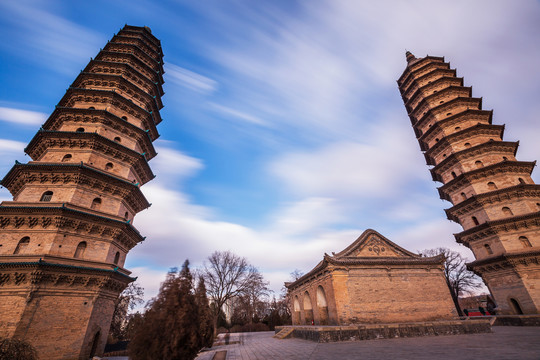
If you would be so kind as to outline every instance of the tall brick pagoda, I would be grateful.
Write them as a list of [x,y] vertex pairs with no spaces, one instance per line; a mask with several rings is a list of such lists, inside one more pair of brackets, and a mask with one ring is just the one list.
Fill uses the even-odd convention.
[[427,56],[419,59],[407,51],[407,67],[397,82],[415,133],[430,169],[434,181],[444,183],[438,190],[441,198],[450,202],[454,205],[445,211],[449,219],[461,224],[463,231],[455,235],[456,240],[471,249],[476,259],[467,266],[484,280],[496,302],[500,314],[535,314],[540,312],[540,187],[530,177],[536,162],[517,161],[515,156],[519,142],[503,141],[504,125],[492,125],[492,111],[482,110],[482,98],[472,97],[472,88],[463,86],[463,81],[442,57]]
[[133,216],[150,205],[139,187],[154,178],[147,161],[157,155],[152,143],[159,135],[155,126],[161,122],[160,114],[163,78],[163,55],[160,42],[147,27],[138,27],[125,25],[77,77],[25,150],[32,160],[25,164],[17,162],[0,183],[13,194],[13,200],[0,203],[0,337],[13,337],[26,340],[36,347],[42,359],[87,359],[103,352],[116,300],[120,292],[134,279],[123,266],[128,251],[144,239],[133,225]]

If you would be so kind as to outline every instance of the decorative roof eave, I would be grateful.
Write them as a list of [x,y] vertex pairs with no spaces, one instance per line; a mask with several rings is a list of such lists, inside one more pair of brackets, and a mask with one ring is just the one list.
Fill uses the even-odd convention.
[[129,283],[137,280],[137,277],[132,277],[117,270],[103,269],[84,266],[79,266],[55,263],[50,263],[40,259],[34,262],[4,262],[4,258],[0,257],[0,269],[8,270],[9,269],[20,269],[22,268],[38,270],[44,270],[48,268],[53,269],[58,269],[73,271],[76,273],[89,274],[109,274],[109,276],[115,277],[122,282]]
[[[415,79],[415,82],[420,82],[427,78],[436,74],[437,72],[442,74],[441,78],[456,78],[461,80],[461,85],[463,85],[463,78],[457,78],[456,73],[456,69],[437,68]],[[400,91],[403,99],[409,98],[409,92],[415,87],[409,86],[405,92],[400,87]],[[419,86],[413,91],[416,92],[417,90],[425,88],[429,84],[425,84],[427,85],[421,87]]]
[[435,154],[439,153],[443,149],[450,146],[454,143],[465,139],[470,138],[474,135],[482,134],[485,135],[497,135],[501,140],[504,136],[505,125],[496,125],[484,124],[480,123],[473,126],[464,129],[458,132],[449,135],[444,137],[438,142],[434,144],[431,148],[424,152],[425,159],[428,165],[435,165]]
[[27,172],[35,172],[41,175],[45,172],[56,173],[60,171],[64,172],[79,173],[92,178],[98,178],[108,185],[113,185],[126,190],[129,195],[124,199],[132,205],[134,211],[138,212],[149,207],[150,204],[141,191],[138,185],[95,168],[82,163],[78,164],[58,163],[45,163],[35,162],[37,163],[15,164],[4,178],[0,181],[0,185],[6,187],[14,196],[23,188],[19,186],[19,189],[13,187],[19,185],[16,180],[20,180],[21,174]]
[[[423,70],[431,66],[432,68],[427,71],[426,74],[434,73],[433,72],[438,69],[444,69],[451,70],[449,63],[439,62],[431,62],[412,72],[409,72],[402,83],[400,84],[398,79],[398,86],[403,89],[403,92],[407,92],[409,89],[416,81],[414,74],[418,70]],[[425,74],[420,76],[422,78]]]
[[91,72],[93,66],[100,64],[106,64],[109,66],[117,67],[121,68],[125,68],[127,72],[134,73],[140,78],[149,84],[155,87],[156,92],[155,92],[158,100],[161,105],[160,108],[163,108],[162,102],[160,97],[164,95],[164,91],[162,85],[158,82],[154,81],[128,63],[124,63],[102,60],[96,58],[87,64],[83,72]]
[[130,30],[136,32],[142,33],[146,36],[150,38],[153,42],[154,43],[161,48],[161,41],[150,32],[149,32],[147,27],[143,26],[138,26],[130,25],[126,24],[122,30]]
[[[152,47],[152,51],[159,54],[161,59],[164,55],[161,46],[162,45],[157,44],[151,39],[143,32],[140,32],[127,29],[125,29],[125,28],[120,30],[117,34],[118,36],[127,37],[134,37],[142,40],[146,42],[147,46]],[[134,36],[129,36],[132,35]]]
[[[108,99],[111,104],[115,99],[122,103],[135,112],[139,114],[138,118],[142,120],[148,128],[153,140],[157,139],[159,136],[156,126],[157,125],[156,120],[161,119],[158,112],[152,113],[141,107],[123,96],[120,93],[110,90],[75,88],[70,87],[57,105],[61,107],[71,107],[69,102],[72,102],[72,97],[79,95],[83,96],[92,95]],[[158,114],[157,119],[155,118],[155,114]]]
[[[129,58],[140,65],[144,68],[150,73],[156,76],[157,83],[161,86],[164,83],[163,74],[155,70],[136,56],[134,54],[122,52],[106,50],[101,50],[92,61],[97,60],[102,61],[106,60],[100,60],[108,55],[120,58],[120,59],[124,58],[123,60],[125,61],[125,58]],[[117,63],[121,64],[125,64],[125,62],[119,62]]]
[[380,238],[384,241],[388,243],[392,246],[397,250],[410,257],[422,257],[419,255],[411,252],[401,247],[388,239],[379,233],[375,230],[371,229],[366,229],[357,239],[343,250],[338,253],[333,253],[333,257],[336,258],[346,257],[350,255],[358,246],[365,241],[371,236],[375,235],[375,236]]
[[[450,85],[438,91],[439,92],[432,93],[426,96],[416,105],[415,109],[424,106],[430,106],[430,100],[438,97],[448,92],[458,94],[457,98],[461,97],[470,98],[472,95],[472,87],[468,87],[455,85]],[[405,105],[408,110],[410,103],[414,101],[412,97]],[[425,85],[423,88],[427,86],[431,86],[435,82]],[[460,96],[463,91],[466,92],[465,96]],[[415,97],[420,96],[417,92]],[[438,80],[445,79],[446,78],[442,78]],[[411,113],[415,112],[413,110]]]
[[514,267],[519,264],[528,265],[526,264],[532,263],[539,264],[540,262],[538,258],[540,255],[540,250],[533,249],[512,253],[506,253],[498,255],[492,256],[479,260],[477,260],[467,264],[467,269],[473,271],[478,274],[481,272],[480,267],[498,265],[504,265]]
[[444,255],[439,255],[431,257],[422,257],[418,256],[414,258],[386,257],[377,257],[373,258],[369,257],[360,257],[338,258],[325,255],[329,264],[346,266],[351,265],[399,265],[441,265],[444,261]]
[[[129,43],[113,42],[108,42],[105,46],[103,50],[108,51],[115,51],[115,48],[122,47],[120,48],[125,48],[125,47],[133,49],[133,54],[138,57],[144,62],[143,58],[149,60],[151,64],[155,64],[158,68],[157,72],[164,75],[163,63],[155,59],[149,55],[142,49],[137,45]],[[140,54],[142,57],[137,56]]]
[[[432,63],[431,62],[422,66],[411,69],[412,68],[408,64],[404,72],[397,81],[398,85],[400,85],[400,86],[406,82],[411,75],[419,70],[424,68]],[[413,65],[418,66],[420,65],[428,60],[442,60],[436,62],[446,64],[449,68],[449,64],[444,62],[444,57],[439,57],[427,55],[426,57],[417,59],[418,61]]]
[[[416,88],[414,92],[408,99],[404,98],[403,99],[406,107],[410,105],[418,97],[426,94],[426,90],[432,87],[434,87],[440,83],[448,82],[453,84],[445,88],[440,90],[435,93],[430,93],[425,97],[428,98],[441,93],[447,89],[450,88],[470,89],[469,96],[472,95],[472,87],[465,87],[463,84],[463,77],[459,78],[451,76],[444,76],[444,75],[439,78]],[[434,72],[424,75],[420,78],[422,78]]]
[[313,269],[296,280],[292,282],[290,282],[288,286],[285,286],[290,290],[291,290],[301,285],[313,277],[316,276],[326,269],[328,262],[324,259],[316,265]]
[[[128,131],[129,136],[138,137],[134,134],[138,135],[139,144],[145,153],[145,157],[149,160],[156,156],[157,154],[153,145],[153,141],[149,131],[144,130],[105,110],[99,109],[90,109],[66,107],[57,106],[47,120],[43,125],[44,129],[49,130],[51,129],[56,131],[60,126],[59,118],[63,115],[71,114],[80,115],[89,115],[88,120],[95,122],[96,119],[101,120],[102,123],[107,124],[104,120],[110,121],[116,125],[115,129],[120,129],[124,132]],[[96,114],[103,115],[98,117],[94,116]]]
[[440,174],[449,169],[454,165],[459,163],[462,161],[481,153],[490,153],[498,150],[504,152],[510,153],[515,156],[519,145],[519,141],[514,142],[500,141],[488,141],[480,144],[451,154],[434,167],[430,169],[431,174],[434,181],[444,182]]
[[[71,85],[71,87],[76,88],[83,88],[79,86],[84,86],[85,79],[94,78],[102,79],[106,80],[109,79],[112,81],[117,81],[122,83],[133,91],[137,93],[142,97],[146,99],[144,102],[146,106],[148,106],[153,109],[150,111],[158,111],[164,106],[158,101],[158,97],[152,95],[147,92],[140,87],[136,85],[123,76],[118,74],[102,73],[91,72],[81,71],[77,77]],[[97,84],[92,86],[98,86]]]
[[20,206],[15,203],[7,205],[3,203],[0,207],[0,219],[8,219],[8,221],[0,221],[0,229],[9,226],[10,220],[6,217],[10,215],[16,216],[18,220],[24,219],[24,216],[30,217],[33,215],[53,215],[62,216],[62,218],[56,219],[54,223],[50,223],[48,226],[62,227],[64,223],[63,219],[75,219],[88,221],[92,223],[98,224],[119,230],[123,235],[121,242],[130,249],[145,239],[136,228],[127,221],[117,220],[106,216],[94,214],[94,213],[73,208],[69,203],[50,203],[44,206],[40,203],[30,206]]
[[[82,132],[75,132],[48,130],[40,129],[24,150],[34,161],[41,155],[45,148],[49,149],[51,144],[46,140],[57,139],[87,139],[92,141],[89,148],[99,151],[99,147],[94,146],[94,143],[100,143],[104,149],[111,148],[123,154],[125,158],[130,158],[129,164],[136,164],[138,168],[142,169],[142,175],[139,171],[138,174],[141,178],[142,185],[146,183],[155,177],[144,154],[139,153],[121,144],[96,133]],[[82,145],[78,140],[69,144],[71,148]],[[47,142],[46,146],[42,146],[43,142]]]
[[[454,124],[459,123],[465,120],[475,119],[483,117],[487,117],[487,124],[492,125],[492,120],[493,110],[467,109],[463,111],[436,122],[430,127],[423,134],[417,133],[417,137],[421,147],[421,151],[427,151],[427,145],[428,139],[432,137],[435,132],[440,129],[442,130],[444,126],[451,126]],[[415,126],[415,130],[417,129]]]
[[540,227],[540,212],[535,212],[518,216],[513,216],[508,218],[486,222],[467,230],[461,232],[453,235],[457,242],[468,246],[469,242],[490,235],[496,234],[503,231],[517,230],[520,228]]
[[426,104],[427,110],[418,117],[415,113],[419,112],[423,109],[422,106],[418,106],[412,111],[408,115],[411,121],[412,125],[416,127],[420,127],[423,123],[432,117],[435,117],[434,113],[441,112],[445,112],[451,109],[444,110],[444,109],[453,107],[460,104],[470,104],[470,106],[476,106],[478,111],[482,109],[482,98],[471,97],[469,96],[465,97],[459,96],[441,104],[437,104],[436,106],[429,106],[429,104]]
[[502,172],[509,173],[513,172],[516,173],[524,173],[531,174],[536,164],[536,161],[531,162],[515,161],[504,161],[483,167],[467,172],[461,174],[447,183],[440,187],[438,189],[441,199],[450,200],[448,193],[452,189],[458,188],[465,183],[471,183],[471,180],[475,180],[488,177]]
[[120,32],[114,35],[110,42],[121,43],[129,43],[129,41],[134,41],[137,43],[136,45],[148,54],[153,57],[155,56],[155,60],[162,63],[162,59],[163,55],[162,52],[158,51],[154,44],[151,44],[143,34],[138,33],[143,36],[128,36],[121,30]]
[[0,255],[0,268],[8,269],[11,267],[31,267],[38,264],[43,266],[52,267],[59,267],[67,269],[90,271],[97,271],[107,273],[113,273],[127,278],[132,281],[138,279],[130,277],[131,271],[113,264],[83,259],[45,254],[40,254],[38,255]]
[[540,184],[519,184],[517,185],[492,191],[485,193],[474,195],[450,208],[445,210],[448,219],[459,223],[458,215],[482,207],[483,205],[507,199],[530,197],[540,197]]

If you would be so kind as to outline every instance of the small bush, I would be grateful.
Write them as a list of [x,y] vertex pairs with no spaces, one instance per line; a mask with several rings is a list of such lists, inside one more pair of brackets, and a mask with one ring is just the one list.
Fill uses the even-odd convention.
[[36,351],[34,347],[28,343],[22,340],[14,339],[0,339],[0,360],[11,360],[15,359],[20,360],[38,360],[38,356]]

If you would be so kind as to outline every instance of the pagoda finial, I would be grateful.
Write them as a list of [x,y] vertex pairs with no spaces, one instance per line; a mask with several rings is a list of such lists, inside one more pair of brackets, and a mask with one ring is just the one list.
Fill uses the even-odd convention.
[[410,51],[406,50],[406,56],[407,62],[409,62],[410,64],[411,61],[416,59],[416,58]]

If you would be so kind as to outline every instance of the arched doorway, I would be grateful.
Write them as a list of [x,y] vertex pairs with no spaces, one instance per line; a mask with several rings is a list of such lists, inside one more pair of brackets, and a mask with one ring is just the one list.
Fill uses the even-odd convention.
[[299,296],[295,296],[293,303],[293,317],[292,321],[293,325],[300,325],[301,321],[301,312],[300,303],[298,297]]
[[98,330],[94,336],[90,353],[90,358],[93,358],[96,354],[97,348],[99,341],[100,335],[100,331]]
[[304,316],[306,326],[307,325],[311,325],[313,321],[313,312],[312,303],[308,292],[307,291],[304,293],[303,302]]
[[325,292],[323,287],[322,286],[318,286],[316,296],[317,294],[317,305],[320,322],[321,325],[328,325],[329,321],[328,307]]
[[510,298],[509,301],[512,308],[515,314],[519,315],[523,315],[524,314],[521,308],[521,307],[516,299],[512,298]]

